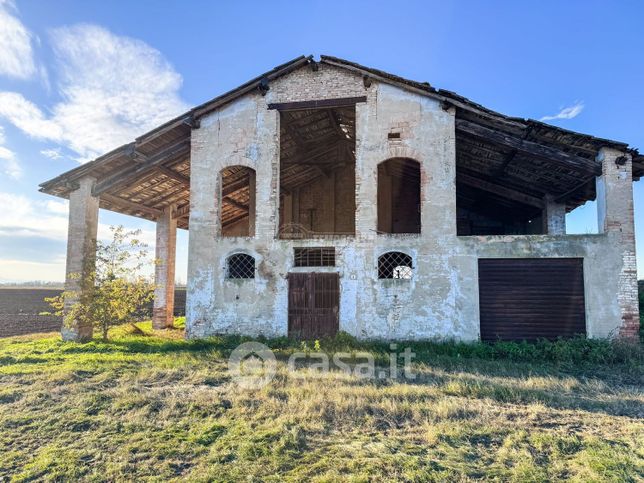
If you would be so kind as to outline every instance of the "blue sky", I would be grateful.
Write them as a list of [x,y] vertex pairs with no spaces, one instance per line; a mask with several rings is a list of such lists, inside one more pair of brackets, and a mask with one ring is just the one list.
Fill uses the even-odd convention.
[[[454,91],[488,107],[510,115],[534,118],[554,117],[547,121],[565,128],[622,141],[644,149],[644,129],[642,125],[644,73],[644,3],[633,1],[452,2],[306,1],[296,2],[128,1],[0,1],[0,280],[63,280],[66,231],[66,202],[37,193],[37,184],[131,139],[187,108],[218,95],[271,68],[301,54],[334,55]],[[113,223],[144,230],[144,239],[154,243],[154,224],[102,210],[100,233]],[[568,232],[586,233],[596,231],[596,210],[591,202],[568,216]],[[644,278],[644,183],[635,183],[639,276]],[[179,230],[177,279],[186,280],[187,233]]]

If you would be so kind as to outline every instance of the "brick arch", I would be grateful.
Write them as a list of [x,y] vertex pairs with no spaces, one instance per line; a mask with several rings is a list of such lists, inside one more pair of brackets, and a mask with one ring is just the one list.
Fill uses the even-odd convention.
[[423,157],[420,152],[406,146],[392,146],[390,145],[388,149],[388,155],[384,162],[392,158],[407,158],[413,160],[417,162],[422,166],[422,162],[420,161]]

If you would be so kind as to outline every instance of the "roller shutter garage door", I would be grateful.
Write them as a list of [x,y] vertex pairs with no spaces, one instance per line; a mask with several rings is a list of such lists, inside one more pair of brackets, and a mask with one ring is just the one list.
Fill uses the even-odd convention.
[[481,339],[486,341],[503,340],[535,340],[540,338],[551,339],[585,334],[585,309],[583,271],[583,260],[578,258],[548,258],[544,259],[479,259],[479,291]]

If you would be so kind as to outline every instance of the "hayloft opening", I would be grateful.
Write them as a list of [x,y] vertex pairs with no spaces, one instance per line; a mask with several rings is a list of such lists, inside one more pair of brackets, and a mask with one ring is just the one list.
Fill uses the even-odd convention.
[[417,161],[406,158],[393,158],[378,164],[378,185],[377,189],[378,209],[378,233],[406,234],[417,234],[421,232],[420,173],[420,165]]
[[253,237],[255,233],[255,218],[256,178],[254,169],[243,166],[232,166],[223,169],[220,173],[221,182],[220,207],[221,233],[223,237]]
[[280,238],[315,238],[328,235],[354,235],[355,228],[355,105],[346,106],[314,108],[298,106],[280,111]]

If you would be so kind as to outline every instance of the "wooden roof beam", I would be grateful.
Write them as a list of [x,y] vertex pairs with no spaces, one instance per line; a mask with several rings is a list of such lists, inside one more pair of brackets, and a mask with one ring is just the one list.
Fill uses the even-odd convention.
[[190,179],[187,177],[181,174],[176,171],[164,166],[157,166],[157,170],[165,175],[170,178],[180,183],[189,190],[190,187]]
[[282,163],[283,166],[291,166],[301,164],[305,164],[309,163],[314,159],[319,157],[330,153],[338,148],[341,144],[349,142],[345,139],[338,139],[337,141],[331,144],[325,145],[313,150],[310,150],[299,157],[294,158]]
[[121,185],[131,183],[143,175],[145,175],[151,170],[168,161],[177,157],[189,154],[190,148],[190,141],[183,139],[174,143],[164,150],[149,158],[144,162],[125,168],[97,183],[93,191],[93,196],[98,196],[107,191]]
[[506,187],[462,173],[457,173],[456,177],[457,181],[472,187],[498,195],[521,203],[540,208],[543,208],[543,200],[539,198]]
[[222,197],[225,197],[239,190],[244,188],[249,187],[249,176],[247,173],[245,176],[228,184],[223,186],[222,193]]
[[122,209],[127,209],[136,212],[140,212],[145,213],[151,216],[160,217],[163,213],[162,211],[157,209],[136,203],[130,201],[119,197],[113,196],[106,193],[102,194],[100,199],[108,202],[113,205]]
[[249,211],[249,206],[241,203],[229,197],[223,197],[222,200],[223,202],[235,207],[236,208],[243,210],[247,212]]
[[242,220],[249,217],[248,213],[245,213],[240,215],[230,218],[226,220],[222,220],[222,226],[227,226]]
[[173,217],[178,219],[179,218],[183,218],[189,216],[190,210],[190,205],[189,203],[176,209],[173,213]]
[[601,168],[595,160],[583,158],[578,156],[567,153],[558,149],[525,140],[515,136],[468,121],[461,119],[456,119],[456,129],[461,132],[484,141],[508,147],[516,150],[521,153],[531,156],[566,167],[570,169],[576,169],[585,173],[594,174],[600,174]]

